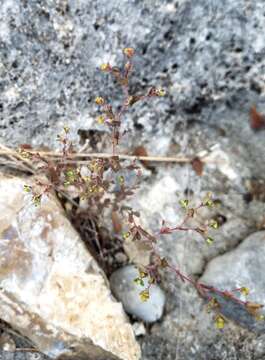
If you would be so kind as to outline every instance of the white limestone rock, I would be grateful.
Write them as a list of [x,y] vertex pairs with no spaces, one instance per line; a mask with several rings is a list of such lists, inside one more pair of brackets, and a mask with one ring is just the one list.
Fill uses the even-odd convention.
[[110,284],[111,288],[117,299],[121,301],[125,309],[129,314],[133,315],[146,322],[151,323],[159,320],[162,316],[166,300],[165,295],[163,291],[159,286],[155,284],[151,286],[150,291],[150,298],[145,302],[141,301],[139,295],[142,290],[148,286],[148,279],[143,279],[145,287],[135,284],[134,279],[138,277],[138,272],[137,268],[132,265],[129,265],[119,269],[112,274],[110,280]]
[[140,358],[140,349],[134,337],[132,328],[128,321],[120,303],[116,302],[112,296],[102,271],[84,246],[80,238],[64,215],[63,211],[54,196],[44,197],[40,207],[35,207],[31,201],[31,195],[23,192],[23,185],[29,181],[13,177],[6,177],[0,176],[0,318],[7,322],[13,327],[32,340],[38,349],[51,357],[83,359],[91,358],[96,359],[113,359],[136,360]]

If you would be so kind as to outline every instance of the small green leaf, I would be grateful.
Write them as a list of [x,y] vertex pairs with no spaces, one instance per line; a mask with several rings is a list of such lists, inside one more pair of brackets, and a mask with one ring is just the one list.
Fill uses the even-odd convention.
[[41,194],[35,194],[37,195],[33,195],[32,200],[33,203],[36,207],[40,205],[41,203]]
[[185,199],[183,199],[179,201],[179,204],[182,206],[180,207],[187,208],[188,204],[189,204],[189,200]]
[[24,185],[23,187],[24,191],[28,193],[31,192],[32,188],[32,187],[28,185]]
[[215,240],[211,237],[207,237],[206,239],[206,243],[209,245],[212,245],[214,241]]
[[137,285],[144,286],[144,280],[143,282],[142,278],[138,277],[139,278],[135,278],[134,281]]
[[122,236],[124,240],[128,239],[130,235],[130,232],[125,232],[125,234],[124,232]]
[[211,199],[208,199],[204,202],[204,206],[206,206],[210,208],[213,207],[214,204],[212,200]]
[[119,184],[122,185],[123,185],[125,181],[124,176],[119,176],[118,179]]
[[218,229],[219,225],[217,221],[213,219],[212,219],[210,223],[210,227],[214,229]]

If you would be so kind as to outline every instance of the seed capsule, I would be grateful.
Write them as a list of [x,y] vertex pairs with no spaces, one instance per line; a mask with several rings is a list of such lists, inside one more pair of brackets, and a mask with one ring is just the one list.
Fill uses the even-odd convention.
[[249,288],[245,287],[242,287],[240,290],[241,293],[245,296],[249,295],[250,291]]
[[164,97],[166,95],[166,91],[164,89],[160,88],[158,89],[157,90],[157,96],[162,97]]
[[105,63],[100,65],[100,70],[106,72],[111,70],[111,65],[110,67],[109,63]]
[[103,105],[104,103],[104,99],[101,97],[96,97],[95,99],[95,103],[98,105]]
[[150,297],[149,291],[148,290],[144,290],[138,295],[140,295],[140,299],[144,302],[146,302]]
[[135,52],[136,51],[132,48],[125,48],[124,47],[123,52],[128,58],[134,57],[133,56]]

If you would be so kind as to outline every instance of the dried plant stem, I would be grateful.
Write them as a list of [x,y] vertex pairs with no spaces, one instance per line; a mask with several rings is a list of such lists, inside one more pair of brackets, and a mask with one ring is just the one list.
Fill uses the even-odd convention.
[[35,173],[35,170],[33,166],[29,160],[28,159],[24,159],[20,154],[12,149],[9,148],[2,144],[0,144],[0,152],[0,156],[2,152],[7,156],[8,156],[10,160],[18,166],[18,167],[23,169],[23,170],[31,173]]
[[40,351],[34,348],[18,348],[14,351],[17,352],[29,352],[40,353]]
[[[183,156],[174,157],[162,156],[139,156],[123,154],[114,154],[121,160],[133,160],[137,159],[137,160],[154,162],[181,163],[190,163],[194,158]],[[113,154],[107,153],[73,153],[64,161],[68,162],[82,163],[86,163],[89,161],[79,159],[100,158],[109,158],[113,157]],[[62,156],[63,158],[63,153],[48,151],[39,151],[27,150],[28,153],[33,154],[38,154],[43,157],[50,157],[54,159],[59,161]],[[2,150],[0,150],[0,156],[16,156],[20,158],[20,159],[28,164],[31,163],[26,159],[23,158],[14,150],[6,147]],[[201,162],[206,162],[202,157]],[[3,148],[1,144],[0,148]]]

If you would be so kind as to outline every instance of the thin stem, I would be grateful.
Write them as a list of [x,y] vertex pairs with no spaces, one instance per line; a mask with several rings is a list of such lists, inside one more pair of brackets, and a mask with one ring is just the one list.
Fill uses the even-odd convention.
[[[135,160],[155,162],[164,162],[171,163],[169,162],[182,163],[190,163],[193,158],[182,156],[177,157],[149,156],[139,156],[123,154],[116,154],[117,158],[118,156],[120,160]],[[109,158],[113,157],[113,154],[105,153],[70,153],[65,160],[65,162],[70,163],[83,163],[89,163],[86,161],[78,160],[78,158],[82,159],[87,158]],[[60,158],[64,156],[62,152],[45,151],[41,151],[27,150],[28,153],[33,155],[38,154],[41,156],[54,158],[52,159],[56,161],[60,161]],[[6,150],[0,150],[0,156],[9,155],[16,155],[18,151],[11,149]],[[201,161],[206,162],[202,158]]]

